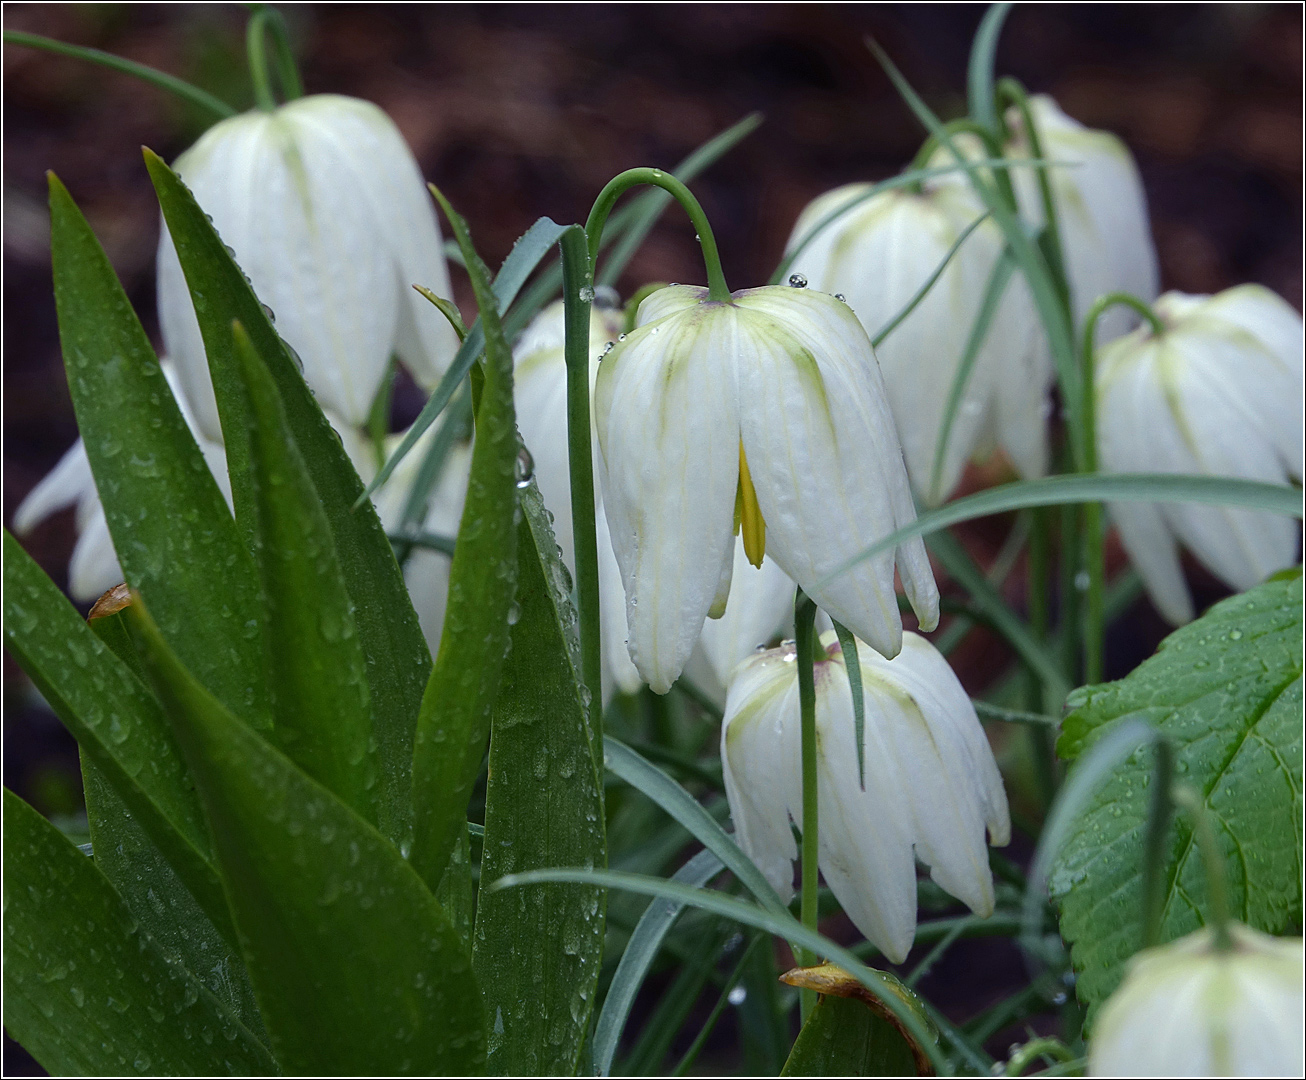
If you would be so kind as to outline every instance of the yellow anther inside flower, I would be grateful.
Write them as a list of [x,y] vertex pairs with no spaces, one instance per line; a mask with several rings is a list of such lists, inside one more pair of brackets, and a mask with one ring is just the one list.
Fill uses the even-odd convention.
[[757,501],[742,442],[741,439],[739,461],[739,489],[740,519],[745,553],[750,563],[755,567],[760,568],[765,554],[765,542],[766,524]]

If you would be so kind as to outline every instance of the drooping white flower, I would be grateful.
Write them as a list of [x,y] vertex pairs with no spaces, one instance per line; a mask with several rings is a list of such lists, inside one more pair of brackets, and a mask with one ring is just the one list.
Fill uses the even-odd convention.
[[[1051,377],[1047,351],[1038,345],[1038,324],[1025,282],[1018,274],[1009,281],[969,375],[949,433],[947,448],[935,487],[937,446],[950,394],[1003,243],[998,226],[986,220],[967,237],[923,299],[876,349],[914,490],[928,503],[942,502],[956,486],[966,462],[982,443],[1000,442],[1021,474],[1030,479],[1046,471],[1047,394]],[[927,181],[918,193],[905,188],[887,190],[862,201],[816,233],[791,264],[815,288],[844,295],[870,335],[876,335],[900,313],[936,271],[961,234],[986,211],[981,201],[963,177]],[[871,184],[849,184],[818,197],[803,211],[788,242],[791,250],[827,216],[863,196]]]
[[[18,535],[26,534],[47,517],[69,506],[75,506],[77,539],[68,569],[69,591],[75,601],[90,603],[111,587],[123,581],[123,575],[116,555],[83,442],[80,437],[51,471],[26,496],[15,512],[12,523]],[[203,435],[181,387],[176,367],[166,359],[160,364],[182,414],[229,505],[232,500],[223,445]]]
[[[1157,336],[1146,326],[1101,348],[1096,359],[1097,429],[1100,467],[1105,473],[1154,472],[1236,477],[1282,484],[1302,477],[1303,397],[1303,326],[1301,318],[1285,301],[1260,285],[1244,285],[1207,297],[1168,292],[1153,306],[1166,331]],[[1213,574],[1237,591],[1245,590],[1296,560],[1297,528],[1291,520],[1266,513],[1184,503],[1120,503],[1109,506],[1122,542],[1160,613],[1175,625],[1192,619],[1194,611],[1178,557],[1177,543],[1182,541]]]
[[809,289],[770,287],[734,292],[728,302],[710,301],[706,289],[672,285],[643,300],[635,329],[602,361],[595,388],[595,410],[606,516],[626,592],[631,660],[656,692],[665,693],[680,673],[709,614],[724,612],[730,588],[738,520],[751,562],[766,554],[832,616],[890,656],[899,652],[902,630],[893,584],[895,560],[908,596],[927,630],[936,625],[938,595],[923,544],[918,538],[860,564],[829,584],[821,580],[870,544],[915,519],[895,426],[866,332],[845,303]]
[[[458,346],[447,321],[409,286],[417,282],[447,297],[450,285],[437,220],[417,164],[396,127],[380,109],[366,101],[335,95],[316,95],[295,100],[270,112],[254,111],[217,123],[174,164],[249,278],[260,299],[273,310],[279,334],[300,354],[307,380],[323,406],[354,426],[364,422],[393,352],[398,355],[421,385],[434,386]],[[161,234],[158,258],[158,309],[165,348],[176,364],[203,431],[212,439],[222,438],[204,348],[187,286],[165,225]]]
[[[1097,297],[1120,290],[1150,303],[1159,291],[1159,275],[1143,186],[1134,160],[1125,144],[1112,133],[1088,128],[1066,115],[1050,96],[1033,95],[1029,107],[1045,159],[1065,165],[1048,169],[1054,198],[1074,317],[1078,326]],[[1018,166],[1010,171],[1022,216],[1040,226],[1044,219],[1036,169]],[[1098,341],[1107,342],[1137,326],[1138,316],[1128,308],[1114,306],[1098,322]],[[1019,111],[1012,107],[1005,116],[1013,137],[1004,151],[1011,157],[1032,156]]]
[[[524,331],[514,350],[514,393],[519,432],[534,461],[534,473],[544,504],[554,516],[553,528],[565,564],[575,573],[574,531],[571,511],[565,346],[565,312],[562,300],[544,308]],[[600,614],[605,697],[615,690],[633,694],[643,682],[628,655],[625,595],[612,546],[597,479],[597,441],[592,434],[595,462],[595,507],[600,595]],[[614,307],[597,302],[592,306],[589,346],[591,392],[607,342],[619,339],[623,315]]]
[[1102,1007],[1089,1042],[1089,1072],[1101,1076],[1303,1076],[1303,939],[1275,938],[1238,924],[1232,924],[1232,949],[1223,952],[1215,947],[1213,930],[1205,928],[1164,946],[1139,952],[1131,961],[1124,982]]
[[[852,700],[845,661],[833,631],[820,637],[828,658],[815,664],[820,870],[856,927],[894,963],[903,962],[913,942],[916,917],[916,858],[929,867],[932,879],[983,917],[992,913],[994,894],[985,841],[1001,846],[1010,840],[1009,814],[1001,777],[973,706],[944,657],[922,637],[905,632],[899,656],[888,661],[862,642],[858,652],[864,690],[865,791],[860,787]],[[785,900],[792,895],[793,862],[798,853],[790,822],[802,829],[801,727],[796,656],[791,642],[784,647],[758,654],[741,664],[729,689],[720,748],[727,795],[739,843]]]

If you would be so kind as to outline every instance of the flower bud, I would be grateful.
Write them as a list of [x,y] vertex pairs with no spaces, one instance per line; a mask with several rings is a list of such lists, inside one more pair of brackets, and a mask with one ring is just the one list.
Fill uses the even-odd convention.
[[1089,1042],[1089,1074],[1108,1076],[1303,1076],[1303,939],[1279,939],[1235,923],[1230,926],[1232,949],[1218,949],[1211,928],[1204,928],[1167,945],[1139,952],[1131,961],[1123,983],[1102,1007]]
[[[665,693],[678,677],[699,636],[705,616],[726,610],[738,532],[754,566],[767,554],[828,613],[890,656],[899,652],[902,630],[894,589],[895,551],[886,551],[826,583],[822,580],[870,544],[915,518],[897,436],[874,355],[862,325],[840,299],[805,288],[767,287],[735,292],[727,302],[709,301],[706,289],[672,285],[649,296],[640,307],[637,328],[604,359],[595,384],[595,407],[605,511],[626,594],[631,658],[655,692]],[[907,594],[926,628],[936,624],[938,595],[923,544],[918,537],[898,547],[895,559]]]
[[[271,112],[253,111],[217,123],[174,166],[210,217],[263,303],[272,310],[279,333],[302,358],[305,378],[323,406],[351,425],[363,424],[393,354],[397,354],[423,386],[433,387],[458,346],[447,320],[410,287],[417,282],[446,297],[450,289],[438,225],[418,166],[396,127],[380,109],[368,102],[336,95],[316,95],[292,101]],[[217,441],[221,433],[204,347],[186,283],[165,224],[161,234],[158,258],[158,306],[162,336],[206,436]]]
[[[1008,806],[1000,774],[974,708],[944,657],[920,635],[904,632],[899,656],[889,661],[863,643],[858,650],[864,693],[865,788],[859,778],[853,706],[845,659],[833,631],[821,636],[827,658],[815,664],[820,870],[854,924],[891,962],[901,963],[913,945],[916,916],[916,859],[929,867],[932,879],[983,917],[993,912],[994,895],[985,842],[1006,845],[1010,834]],[[802,828],[801,729],[797,664],[792,642],[778,649],[760,653],[741,664],[729,689],[722,732],[721,753],[727,795],[739,843],[785,900],[792,896],[792,862],[798,853],[789,821]]]
[[[1170,292],[1160,298],[1153,309],[1166,328],[1159,336],[1144,326],[1102,348],[1096,357],[1097,431],[1100,467],[1105,473],[1153,472],[1233,477],[1283,484],[1302,477],[1303,395],[1303,324],[1300,316],[1282,299],[1260,285],[1243,285],[1209,297]],[[1295,561],[1298,541],[1295,522],[1269,513],[1181,503],[1120,503],[1109,506],[1122,542],[1160,613],[1174,625],[1190,620],[1195,613],[1178,558],[1177,541],[1186,545],[1210,571],[1235,590],[1245,590]]]

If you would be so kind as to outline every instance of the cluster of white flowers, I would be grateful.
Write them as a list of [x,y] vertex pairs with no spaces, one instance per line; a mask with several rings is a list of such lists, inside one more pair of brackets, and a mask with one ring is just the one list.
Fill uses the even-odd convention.
[[[985,916],[995,902],[985,843],[1006,844],[1010,829],[1003,783],[972,705],[946,660],[922,637],[902,630],[894,574],[926,632],[937,625],[939,596],[924,545],[918,537],[829,579],[863,549],[915,519],[914,497],[937,504],[954,491],[971,456],[1000,446],[1022,477],[1046,472],[1052,376],[1049,347],[1024,280],[1012,276],[979,349],[940,461],[945,405],[1004,241],[962,173],[864,196],[869,184],[844,186],[813,201],[793,228],[792,284],[716,294],[672,284],[644,298],[627,333],[614,303],[594,305],[589,343],[606,692],[668,691],[689,665],[726,698],[720,757],[739,841],[784,896],[792,892],[793,823],[802,828],[797,666],[792,647],[762,651],[790,622],[795,584],[857,637],[865,704],[865,758],[858,763],[846,657],[828,634],[816,666],[821,870],[852,920],[891,961],[903,961],[914,940],[917,858],[939,885]],[[408,287],[416,281],[447,297],[450,288],[438,226],[414,158],[385,114],[365,102],[325,94],[218,123],[176,165],[245,270],[365,480],[376,473],[375,451],[360,432],[393,356],[427,389],[442,375],[457,344],[446,320]],[[1281,299],[1254,285],[1209,297],[1161,296],[1141,182],[1123,143],[1068,119],[1049,98],[1030,102],[1058,213],[1072,312],[1079,322],[1100,295],[1122,290],[1155,307],[1159,334],[1126,308],[1110,309],[1098,324],[1097,434],[1103,471],[1203,474],[1283,482],[1302,479],[1302,320]],[[1111,508],[1122,540],[1159,610],[1175,623],[1194,615],[1175,547],[1182,540],[1215,575],[1240,590],[1295,560],[1297,529],[1279,518],[1222,509],[1131,504]],[[516,345],[517,416],[566,562],[573,565],[562,304],[542,311]],[[192,300],[165,227],[157,255],[160,323],[170,382],[216,477],[227,482],[221,430]],[[70,569],[72,595],[89,601],[121,577],[80,442],[22,504],[13,523],[21,532],[63,505],[76,504],[80,536]],[[1198,943],[1171,962],[1145,957],[1102,1020],[1094,1068],[1133,1070],[1132,1039],[1158,992],[1204,956]],[[406,578],[429,641],[440,635],[449,570],[445,555],[419,550],[406,562]],[[449,456],[424,521],[433,532],[457,532],[470,454],[462,447]],[[397,526],[423,454],[422,442],[375,497],[383,522]],[[1036,227],[1044,214],[1033,165],[1010,170],[1021,214]],[[953,246],[957,252],[923,300],[873,350],[872,343],[921,289]],[[1031,140],[1013,111],[1006,155],[1029,158]],[[1174,1050],[1218,1056],[1198,1040]],[[1236,957],[1218,978],[1237,983]],[[1191,979],[1181,992],[1210,1001]]]

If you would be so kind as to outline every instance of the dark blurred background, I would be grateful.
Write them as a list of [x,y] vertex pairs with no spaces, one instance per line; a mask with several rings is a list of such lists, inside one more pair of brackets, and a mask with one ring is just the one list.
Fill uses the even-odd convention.
[[[766,124],[694,184],[716,231],[729,280],[737,287],[765,282],[804,203],[847,180],[880,179],[905,167],[923,134],[864,48],[863,38],[874,34],[929,103],[946,118],[964,112],[965,64],[983,5],[657,4],[414,5],[286,4],[308,92],[339,92],[374,100],[397,122],[424,169],[468,218],[483,256],[494,266],[538,215],[583,221],[594,195],[615,172],[636,165],[672,166],[700,143],[754,109],[765,113]],[[1164,288],[1210,293],[1247,280],[1265,284],[1302,309],[1302,15],[1297,4],[1141,5],[1022,5],[1012,12],[998,50],[998,70],[1056,98],[1072,117],[1123,136],[1137,157],[1149,199]],[[144,143],[171,160],[197,137],[210,118],[151,86],[83,62],[4,45],[4,521],[77,436],[59,352],[50,274],[44,171],[56,171],[87,214],[152,336],[158,212],[138,148]],[[105,49],[184,77],[243,108],[251,103],[244,58],[244,10],[237,4],[5,4],[4,26]],[[81,805],[75,747],[5,654],[4,782],[49,815],[76,815]],[[622,282],[624,294],[648,280],[699,280],[703,272],[691,230],[673,210],[652,233]],[[983,1001],[949,999],[956,971],[1018,965],[1005,941],[959,942],[922,987],[946,1010],[971,1011]],[[1110,640],[1111,675],[1122,674],[1153,649],[1166,628],[1141,600]],[[63,583],[75,535],[70,510],[39,527],[24,543],[56,581]],[[1002,644],[980,631],[954,657],[964,681],[977,694],[1004,664]],[[977,525],[966,538],[980,558],[997,550],[1007,523]],[[1192,567],[1199,603],[1218,598],[1220,586]],[[459,277],[455,287],[466,310],[471,296]]]

